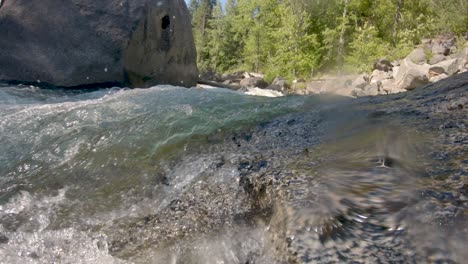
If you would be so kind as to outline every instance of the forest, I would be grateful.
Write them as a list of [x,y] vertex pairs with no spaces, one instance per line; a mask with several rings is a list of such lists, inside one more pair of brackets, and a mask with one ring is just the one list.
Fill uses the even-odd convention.
[[[223,73],[239,71],[252,71],[262,73],[270,80],[277,76],[281,76],[290,80],[298,78],[309,79],[324,73],[365,72],[371,69],[373,61],[379,58],[397,59],[406,56],[422,39],[442,34],[453,34],[460,37],[468,33],[468,3],[464,0],[227,0],[225,4],[217,0],[191,0],[188,4],[191,16],[198,57],[197,62],[200,72],[210,72]],[[458,39],[464,42],[463,37]]]

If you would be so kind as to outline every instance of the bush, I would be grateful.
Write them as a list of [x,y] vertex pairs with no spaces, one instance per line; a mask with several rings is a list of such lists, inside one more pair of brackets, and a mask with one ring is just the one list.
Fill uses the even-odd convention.
[[351,53],[345,57],[346,68],[359,72],[368,72],[372,70],[373,64],[374,61],[382,57],[384,57],[391,52],[391,45],[378,37],[378,33],[375,27],[365,24],[364,27],[357,30],[353,38],[354,40],[350,45]]

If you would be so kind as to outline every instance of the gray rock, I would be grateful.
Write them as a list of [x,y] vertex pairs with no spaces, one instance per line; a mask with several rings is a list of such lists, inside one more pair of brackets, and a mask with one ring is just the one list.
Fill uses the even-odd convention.
[[393,66],[391,62],[387,59],[386,58],[382,58],[378,60],[374,63],[374,70],[377,70],[387,72],[392,70]]
[[457,48],[456,46],[452,46],[451,48],[450,46],[450,54],[456,54],[458,49]]
[[460,53],[460,54],[458,58],[458,63],[459,67],[458,67],[460,72],[464,72],[468,70],[468,47],[465,47]]
[[136,87],[146,87],[158,84],[170,84],[186,86],[194,86],[198,79],[196,64],[196,54],[188,10],[183,0],[145,0],[141,1],[119,0],[100,1],[84,0],[57,1],[49,0],[37,1],[18,0],[5,1],[0,11],[0,64],[2,68],[0,80],[27,82],[39,82],[59,86],[76,86],[109,83],[116,85],[130,85]]
[[380,88],[381,84],[380,82],[378,83],[372,83],[365,87],[364,90],[365,94],[368,96],[375,96],[380,94]]
[[451,60],[446,60],[439,63],[435,65],[431,66],[429,70],[437,73],[440,74],[444,73],[448,75],[452,75],[456,73],[458,71],[459,65],[458,59],[449,59]]
[[221,75],[221,79],[224,80],[230,80],[234,82],[240,82],[241,79],[244,78],[243,72],[237,72],[228,74],[226,73]]
[[401,62],[400,60],[395,60],[391,62],[394,67],[400,66]]
[[272,86],[275,86],[276,89],[280,89],[276,91],[284,92],[287,91],[290,87],[287,82],[288,81],[283,78],[278,76],[278,77],[275,78],[272,83]]
[[432,65],[436,64],[447,59],[447,57],[443,55],[439,54],[434,55],[431,59],[430,62],[431,66]]
[[434,83],[440,81],[449,77],[449,75],[443,73],[443,74],[438,75],[430,78],[430,83]]
[[322,92],[322,88],[326,87],[327,81],[321,80],[315,80],[317,81],[312,81],[307,83],[307,88],[306,86],[307,91],[311,94],[321,94]]
[[286,92],[286,90],[284,90],[282,86],[276,84],[273,84],[269,85],[266,89],[275,91],[280,92]]
[[217,82],[222,82],[226,79],[224,79],[217,73],[213,71],[205,71],[200,74],[199,77],[202,80],[207,80]]
[[252,88],[256,87],[261,88],[266,88],[270,85],[268,83],[261,78],[259,77],[248,77],[250,78],[245,78],[241,80],[240,85],[243,87],[248,87]]
[[468,58],[468,42],[462,49],[461,53],[460,51],[460,56],[463,57]]
[[253,72],[242,72],[242,77],[244,78],[248,78],[255,77],[264,79],[265,78],[264,74]]
[[418,87],[429,83],[428,74],[428,67],[424,65],[418,65],[414,63],[408,59],[405,59],[401,64],[395,79],[396,83],[396,88],[400,90],[412,90]]
[[444,68],[438,65],[434,65],[429,68],[429,76],[436,76],[442,74],[446,74],[446,72]]
[[[9,238],[5,235],[1,233],[0,234],[0,244],[7,244],[9,242]],[[1,6],[1,0],[0,1],[0,8]]]
[[432,50],[432,39],[422,39],[421,41],[421,45],[425,48],[430,50],[431,48]]
[[432,52],[434,55],[438,54],[446,56],[450,54],[450,48],[446,43],[442,42],[437,42],[432,45]]
[[307,89],[299,88],[294,88],[292,93],[296,95],[309,95],[309,91]]
[[374,96],[381,94],[385,94],[386,93],[381,93],[381,85],[383,85],[379,82],[380,83],[373,83],[366,85],[363,89],[355,88],[351,91],[351,95],[355,97]]
[[421,65],[426,63],[427,61],[427,57],[423,48],[418,48],[412,51],[407,57],[406,59],[416,64]]
[[[391,94],[396,92],[397,91],[395,81],[394,79],[386,79],[381,82],[381,88],[380,90],[387,94]],[[400,91],[402,90],[397,90]]]
[[400,67],[400,63],[399,65],[394,67],[393,69],[393,73],[392,74],[393,79],[396,79],[396,77],[398,74]]
[[371,73],[370,81],[371,85],[373,83],[380,82],[386,79],[390,79],[393,78],[393,72],[391,71],[386,72],[378,70],[374,70],[372,74]]
[[362,97],[367,96],[367,94],[364,90],[360,89],[353,89],[352,93],[350,94],[354,97]]
[[354,88],[361,89],[362,89],[370,83],[370,78],[367,74],[363,74],[359,76],[352,82],[351,86]]
[[308,94],[330,94],[343,96],[350,97],[354,96],[352,94],[355,87],[352,80],[355,79],[359,79],[363,80],[363,85],[357,85],[361,88],[355,88],[361,90],[368,84],[369,77],[365,74],[359,76],[360,78],[356,75],[350,75],[332,76],[334,77],[329,76],[319,80],[315,80],[307,83],[306,87]]

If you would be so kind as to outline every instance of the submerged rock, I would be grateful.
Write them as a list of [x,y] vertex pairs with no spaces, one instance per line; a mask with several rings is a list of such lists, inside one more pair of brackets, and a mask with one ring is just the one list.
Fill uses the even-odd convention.
[[196,54],[187,6],[183,0],[146,0],[142,1],[116,0],[106,1],[74,0],[62,2],[48,0],[40,1],[18,0],[16,1],[4,1],[0,13],[0,80],[35,83],[44,83],[56,86],[79,86],[103,84],[116,85],[130,85],[134,87],[146,87],[158,84],[170,84],[189,87],[195,85],[197,81]]

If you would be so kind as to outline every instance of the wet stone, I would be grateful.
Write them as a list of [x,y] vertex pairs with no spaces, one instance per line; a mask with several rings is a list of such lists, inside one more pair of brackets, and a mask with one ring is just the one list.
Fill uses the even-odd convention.
[[5,235],[1,233],[0,234],[0,244],[7,244],[9,242],[9,238]]

